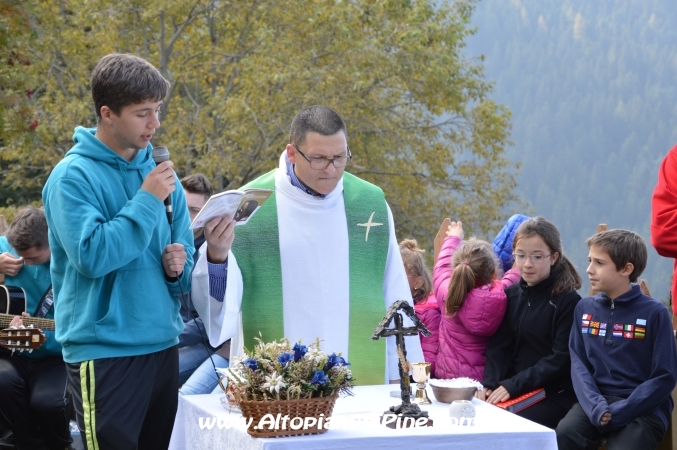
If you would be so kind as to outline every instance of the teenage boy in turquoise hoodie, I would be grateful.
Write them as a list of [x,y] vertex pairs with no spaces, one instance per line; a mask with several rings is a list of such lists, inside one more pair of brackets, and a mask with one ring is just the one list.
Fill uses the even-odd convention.
[[[73,147],[54,169],[43,190],[52,256],[51,272],[55,297],[56,338],[62,345],[83,442],[88,449],[167,449],[177,407],[178,373],[177,337],[183,329],[177,297],[189,291],[193,249],[193,240],[184,193],[169,160],[155,165],[150,141],[159,125],[159,112],[169,84],[151,64],[133,55],[110,54],[100,60],[91,76],[92,95],[98,120],[97,129],[76,128]],[[174,213],[173,226],[168,222],[163,202],[170,195]]]

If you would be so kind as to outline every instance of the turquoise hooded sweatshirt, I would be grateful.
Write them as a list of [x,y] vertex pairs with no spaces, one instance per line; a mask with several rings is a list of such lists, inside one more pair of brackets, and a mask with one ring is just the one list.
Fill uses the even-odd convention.
[[[48,224],[51,253],[51,274],[55,298],[56,339],[62,345],[64,360],[71,363],[103,358],[135,356],[161,351],[178,343],[177,337],[184,327],[180,316],[178,295],[189,292],[193,260],[193,237],[183,189],[177,179],[176,189],[171,195],[174,214],[172,230],[168,224],[163,203],[149,192],[140,189],[146,175],[155,168],[151,146],[139,151],[131,163],[125,160],[94,136],[96,130],[77,127],[73,138],[75,145],[55,167],[43,190],[43,201]],[[184,244],[187,257],[183,272],[178,279],[173,281],[165,277],[161,259],[164,248],[171,243]]]
[[[5,285],[18,287],[23,289],[26,295],[26,312],[32,315],[34,314],[43,297],[51,285],[50,270],[50,262],[43,263],[45,264],[25,266],[14,276],[5,275]],[[47,338],[44,344],[39,348],[30,353],[25,351],[19,354],[31,358],[38,358],[50,356],[61,356],[62,352],[61,345],[55,340],[54,331],[43,331]],[[10,245],[5,236],[0,236],[0,253],[8,252],[16,258],[20,257],[13,247]],[[44,318],[54,319],[54,309],[52,306]]]

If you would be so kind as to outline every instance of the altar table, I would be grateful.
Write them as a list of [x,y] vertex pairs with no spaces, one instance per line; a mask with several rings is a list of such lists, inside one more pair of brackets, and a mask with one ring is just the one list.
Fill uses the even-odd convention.
[[355,386],[353,397],[338,398],[334,409],[329,430],[323,434],[276,438],[253,438],[247,434],[244,419],[239,412],[229,412],[221,403],[222,395],[206,395],[180,396],[178,409],[170,446],[170,450],[199,449],[256,449],[265,450],[346,449],[392,450],[401,448],[430,450],[435,449],[504,450],[558,450],[554,431],[489,404],[473,399],[476,415],[474,425],[454,425],[448,414],[448,404],[439,403],[435,400],[429,387],[427,392],[434,404],[421,406],[434,421],[434,427],[391,429],[379,424],[380,416],[391,406],[400,405],[401,399],[390,397],[389,393],[400,385]]

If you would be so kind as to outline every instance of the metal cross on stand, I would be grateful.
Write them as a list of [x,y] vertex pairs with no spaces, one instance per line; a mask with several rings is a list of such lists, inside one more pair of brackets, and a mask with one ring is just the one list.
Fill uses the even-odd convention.
[[[423,336],[429,337],[431,333],[419,319],[411,305],[405,299],[393,303],[382,320],[378,325],[372,337],[373,340],[377,340],[381,337],[395,336],[397,348],[400,355],[400,361],[398,362],[402,404],[391,408],[382,415],[382,421],[392,428],[412,426],[416,419],[427,418],[426,426],[432,426],[432,420],[428,418],[428,413],[422,410],[415,404],[411,404],[411,397],[408,365],[406,358],[405,336],[416,336],[420,331]],[[404,327],[402,316],[398,311],[402,310],[414,323],[414,327]],[[383,418],[395,415],[403,420],[391,421]],[[393,320],[394,318],[394,328],[387,328]],[[406,418],[413,419],[408,424]]]

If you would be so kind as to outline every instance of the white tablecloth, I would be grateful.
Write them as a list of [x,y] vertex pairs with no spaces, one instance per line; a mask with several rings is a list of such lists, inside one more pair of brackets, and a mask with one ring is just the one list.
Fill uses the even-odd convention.
[[338,398],[332,417],[330,429],[325,434],[278,438],[253,438],[247,434],[244,420],[239,412],[228,412],[221,404],[221,395],[180,396],[178,410],[170,446],[171,450],[196,449],[264,449],[268,450],[339,449],[367,448],[371,450],[401,448],[430,450],[434,449],[511,450],[558,450],[554,431],[480,401],[473,399],[476,410],[475,424],[471,426],[452,425],[448,412],[448,404],[435,402],[429,387],[427,391],[434,404],[420,407],[434,420],[434,427],[391,429],[380,425],[379,418],[389,407],[400,404],[402,400],[388,396],[390,391],[397,389],[398,385],[362,386],[354,388],[354,397]]

